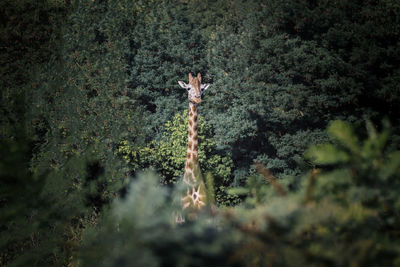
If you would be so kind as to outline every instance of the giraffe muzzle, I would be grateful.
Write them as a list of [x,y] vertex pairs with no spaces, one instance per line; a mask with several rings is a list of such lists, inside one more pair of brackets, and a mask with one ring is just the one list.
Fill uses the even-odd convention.
[[201,102],[201,98],[193,98],[191,101],[196,104],[199,104]]

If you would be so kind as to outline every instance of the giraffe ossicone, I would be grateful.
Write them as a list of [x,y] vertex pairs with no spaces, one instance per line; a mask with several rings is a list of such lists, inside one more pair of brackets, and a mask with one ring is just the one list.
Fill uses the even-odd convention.
[[[198,210],[206,206],[207,200],[206,191],[198,159],[198,128],[197,119],[198,115],[197,106],[201,101],[201,97],[204,91],[207,90],[210,84],[201,84],[202,78],[199,72],[196,77],[193,77],[191,73],[189,73],[189,84],[182,81],[178,81],[179,85],[183,88],[187,90],[188,94],[189,106],[188,135],[188,140],[187,153],[183,183],[188,187],[185,195],[182,199],[182,209],[188,209]],[[181,223],[185,220],[180,217],[175,220],[179,223]]]

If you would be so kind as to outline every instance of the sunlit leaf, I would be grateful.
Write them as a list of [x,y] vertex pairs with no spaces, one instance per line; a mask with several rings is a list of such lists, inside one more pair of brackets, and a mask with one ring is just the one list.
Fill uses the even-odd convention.
[[313,146],[306,151],[305,156],[310,159],[316,164],[334,164],[346,162],[350,159],[349,154],[344,151],[331,144],[323,144],[319,145]]
[[359,144],[358,139],[355,135],[349,123],[342,121],[337,120],[332,122],[328,128],[328,132],[332,138],[333,138],[339,141],[346,147],[354,153],[356,153],[359,149]]

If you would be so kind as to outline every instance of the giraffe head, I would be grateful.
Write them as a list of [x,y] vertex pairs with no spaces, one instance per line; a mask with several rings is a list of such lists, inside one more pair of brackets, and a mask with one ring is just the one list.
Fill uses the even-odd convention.
[[180,86],[188,91],[188,97],[189,101],[195,104],[199,104],[201,101],[201,96],[204,91],[211,85],[209,84],[202,84],[201,81],[201,75],[199,72],[196,77],[193,77],[191,73],[189,73],[189,84],[184,83],[186,82],[178,81],[178,82]]

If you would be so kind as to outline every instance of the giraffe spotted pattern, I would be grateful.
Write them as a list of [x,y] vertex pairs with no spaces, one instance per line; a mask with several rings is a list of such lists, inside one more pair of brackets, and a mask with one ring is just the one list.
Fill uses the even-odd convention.
[[[184,177],[183,182],[188,186],[186,194],[182,199],[182,209],[191,209],[198,210],[202,208],[206,205],[206,192],[198,160],[198,129],[197,120],[198,116],[197,111],[197,106],[201,101],[201,95],[209,86],[209,84],[202,84],[200,72],[195,78],[189,72],[189,84],[179,81],[180,86],[188,91],[189,109],[188,132],[188,143]],[[184,222],[184,218],[181,215],[176,217],[176,222],[180,223]]]

